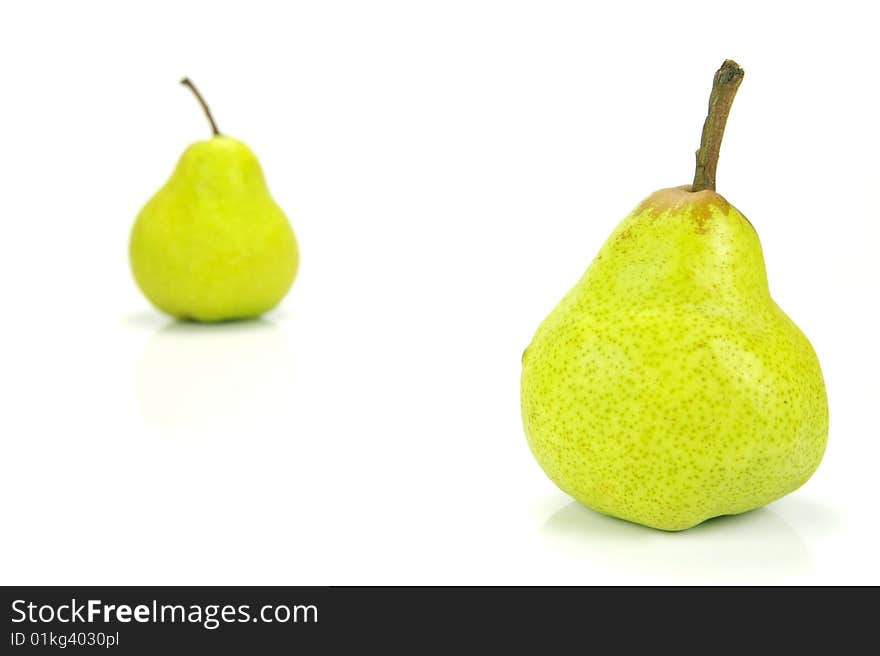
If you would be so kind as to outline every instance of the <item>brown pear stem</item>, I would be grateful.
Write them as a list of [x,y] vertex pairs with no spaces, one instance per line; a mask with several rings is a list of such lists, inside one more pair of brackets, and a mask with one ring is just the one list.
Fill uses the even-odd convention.
[[205,100],[193,82],[187,77],[185,77],[179,82],[183,85],[189,88],[200,104],[211,126],[212,132],[214,136],[218,136],[221,134],[210,110]]
[[714,76],[713,86],[709,101],[709,109],[703,128],[700,147],[696,152],[696,167],[692,191],[716,190],[716,172],[723,135],[730,110],[737,91],[744,76],[744,71],[737,63],[726,59]]

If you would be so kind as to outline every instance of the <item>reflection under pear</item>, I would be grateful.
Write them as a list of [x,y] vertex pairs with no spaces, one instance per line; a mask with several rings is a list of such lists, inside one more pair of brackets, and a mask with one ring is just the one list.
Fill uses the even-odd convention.
[[573,556],[604,561],[610,566],[635,574],[658,577],[714,577],[737,581],[756,575],[784,576],[808,572],[812,566],[809,550],[800,535],[772,509],[765,507],[739,515],[716,517],[686,531],[672,533],[659,531],[597,513],[573,501],[553,513],[541,527],[541,535]]
[[183,322],[170,323],[154,333],[146,344],[137,373],[137,394],[141,410],[147,425],[163,434],[196,439],[203,437],[214,439],[222,435],[254,431],[280,403],[290,403],[285,392],[294,373],[292,358],[286,346],[284,333],[271,320],[260,319],[211,325]]

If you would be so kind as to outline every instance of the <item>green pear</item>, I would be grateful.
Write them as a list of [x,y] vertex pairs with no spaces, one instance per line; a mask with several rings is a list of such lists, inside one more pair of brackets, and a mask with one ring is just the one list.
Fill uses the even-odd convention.
[[130,261],[135,279],[142,292],[157,308],[179,319],[211,322],[255,317],[276,306],[286,294],[296,274],[299,258],[297,243],[289,222],[270,194],[258,158],[243,142],[220,134],[208,107],[192,83],[186,78],[181,82],[190,88],[203,107],[214,133],[211,139],[194,143],[185,150],[169,180],[147,203],[137,217],[130,237]]
[[545,472],[563,491],[598,512],[668,531],[687,529],[712,517],[742,513],[774,501],[807,482],[822,460],[828,433],[828,405],[820,365],[808,339],[770,297],[761,245],[751,222],[714,190],[718,154],[729,109],[744,72],[734,62],[726,61],[716,75],[693,185],[655,192],[618,225],[580,280],[539,327],[524,355],[521,385],[522,415],[530,449]]

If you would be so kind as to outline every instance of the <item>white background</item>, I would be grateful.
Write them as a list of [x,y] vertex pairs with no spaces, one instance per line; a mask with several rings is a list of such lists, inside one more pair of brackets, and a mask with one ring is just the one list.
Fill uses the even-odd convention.
[[[0,514],[0,583],[13,584],[880,583],[878,504],[878,272],[880,161],[877,22],[869,3],[630,3],[449,1],[437,2],[5,3],[0,11],[0,277],[2,284]],[[519,413],[520,355],[540,321],[581,274],[618,221],[649,192],[690,181],[712,75],[726,56],[747,70],[722,147],[718,189],[751,219],[762,238],[773,295],[810,338],[823,363],[832,414],[826,459],[806,487],[767,508],[670,535],[596,515],[574,503],[547,480],[527,449]],[[165,180],[185,146],[210,134],[197,105],[177,79],[191,75],[209,100],[222,130],[253,147],[301,242],[301,272],[282,306],[259,321],[218,326],[178,325],[152,309],[133,284],[127,262],[128,231],[142,204]]]

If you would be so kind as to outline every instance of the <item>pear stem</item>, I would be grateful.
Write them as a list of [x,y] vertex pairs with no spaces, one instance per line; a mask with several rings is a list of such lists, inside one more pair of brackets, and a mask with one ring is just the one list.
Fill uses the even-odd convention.
[[180,82],[183,85],[189,88],[196,98],[201,106],[211,126],[212,132],[215,137],[221,135],[221,134],[210,110],[205,100],[193,82],[188,77],[184,77]]
[[714,191],[716,187],[716,172],[723,135],[730,110],[737,91],[744,76],[744,70],[733,60],[726,60],[715,74],[709,102],[709,109],[703,128],[700,147],[696,152],[696,168],[692,188],[693,192],[708,190]]

